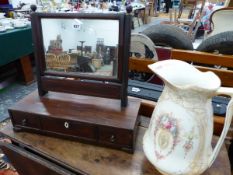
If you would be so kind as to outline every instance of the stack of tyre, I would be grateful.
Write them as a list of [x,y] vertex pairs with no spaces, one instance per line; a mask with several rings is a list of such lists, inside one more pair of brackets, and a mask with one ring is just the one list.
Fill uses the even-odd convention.
[[[157,25],[153,25],[141,32],[146,35],[153,41],[156,46],[165,46],[178,49],[189,50],[193,50],[193,45],[191,40],[183,30],[177,26],[164,24],[161,24]],[[202,42],[198,47],[197,50],[200,51],[215,53],[229,54],[229,55],[233,54],[233,31],[227,31],[209,37]]]
[[233,53],[233,31],[227,31],[225,32],[219,33],[215,35],[211,36],[206,39],[199,45],[197,49],[198,51],[211,52],[219,53],[223,54],[232,55]]
[[193,50],[193,47],[192,42],[188,35],[180,28],[176,26],[172,25],[164,24],[160,24],[158,25],[154,25],[150,26],[141,32],[144,34],[148,36],[154,43],[157,46],[171,47],[172,48],[187,50]]

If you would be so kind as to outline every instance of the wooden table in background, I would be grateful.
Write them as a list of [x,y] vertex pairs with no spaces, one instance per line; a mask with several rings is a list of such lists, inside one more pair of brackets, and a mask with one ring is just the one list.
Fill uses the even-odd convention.
[[[147,159],[143,153],[142,144],[142,139],[146,129],[145,125],[148,125],[148,119],[141,116],[141,125],[138,132],[135,154],[130,154],[122,151],[86,144],[73,141],[65,140],[34,134],[23,132],[14,132],[10,123],[1,130],[1,133],[12,140],[14,144],[2,144],[1,147],[12,163],[21,175],[47,175],[51,173],[52,175],[78,174],[107,175],[160,175],[160,174]],[[203,175],[231,175],[227,151],[224,144],[215,162]],[[215,136],[212,142],[216,143],[217,138]]]
[[18,74],[25,84],[29,84],[33,82],[34,82],[34,78],[32,68],[30,57],[34,51],[34,48],[32,38],[32,32],[31,27],[24,27],[26,28],[15,29],[0,33],[0,44],[1,42],[0,51],[0,67],[7,65],[14,62],[17,66]]

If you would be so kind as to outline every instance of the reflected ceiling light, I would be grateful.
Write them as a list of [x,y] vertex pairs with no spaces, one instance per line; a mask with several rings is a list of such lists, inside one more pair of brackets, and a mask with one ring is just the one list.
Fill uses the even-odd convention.
[[79,23],[77,24],[82,25],[84,23],[82,21],[78,19],[74,19],[76,23]]

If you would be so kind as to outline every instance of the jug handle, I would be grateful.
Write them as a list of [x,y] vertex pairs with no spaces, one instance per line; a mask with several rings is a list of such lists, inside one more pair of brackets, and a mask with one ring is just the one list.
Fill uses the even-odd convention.
[[215,147],[209,160],[209,162],[208,166],[210,167],[213,163],[217,156],[220,150],[226,136],[229,128],[231,124],[233,112],[233,88],[232,88],[221,87],[217,90],[216,95],[227,95],[231,97],[231,99],[227,106],[226,114],[225,118],[224,127],[221,134],[219,139]]

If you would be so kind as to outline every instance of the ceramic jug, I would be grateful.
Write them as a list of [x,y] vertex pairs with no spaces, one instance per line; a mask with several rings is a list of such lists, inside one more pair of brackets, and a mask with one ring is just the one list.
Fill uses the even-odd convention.
[[210,167],[216,158],[224,141],[231,122],[233,111],[233,101],[230,99],[227,109],[224,128],[216,146],[212,149],[211,143],[213,132],[213,120],[212,97],[218,95],[224,95],[233,96],[233,88],[228,88],[220,87],[220,79],[212,72],[201,72],[193,66],[185,62],[177,60],[167,60],[165,61],[160,61],[150,65],[149,68],[163,80],[165,85],[162,93],[153,112],[150,124],[143,138],[143,149],[146,156],[151,163],[155,166],[157,170],[166,175],[196,175],[200,174]]

